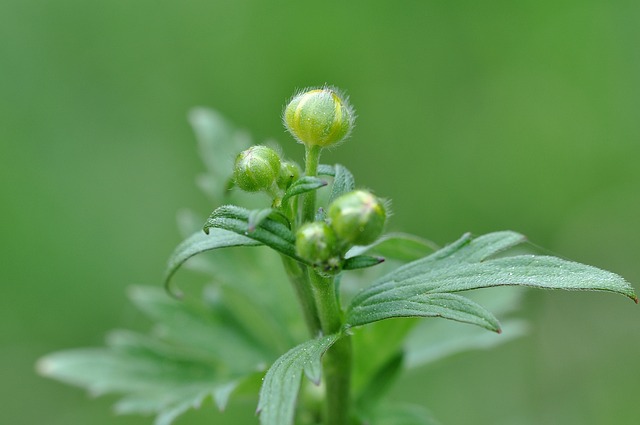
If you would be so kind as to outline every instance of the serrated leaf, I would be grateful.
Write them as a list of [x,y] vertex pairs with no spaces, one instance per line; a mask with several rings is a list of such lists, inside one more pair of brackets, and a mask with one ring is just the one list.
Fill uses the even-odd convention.
[[215,228],[207,234],[201,231],[195,233],[179,244],[170,256],[165,271],[164,285],[168,292],[172,293],[170,286],[172,276],[188,259],[198,254],[215,249],[240,246],[260,246],[260,242],[236,233],[223,229]]
[[343,266],[343,270],[352,270],[366,268],[374,266],[379,264],[383,262],[384,258],[380,257],[376,257],[361,255],[350,257],[345,260]]
[[192,359],[178,348],[171,346],[141,335],[125,331],[120,331],[111,335],[108,348],[92,349],[77,349],[50,354],[38,362],[38,371],[43,375],[66,383],[85,388],[95,395],[113,393],[126,395],[116,405],[116,411],[124,413],[157,414],[155,425],[168,425],[179,415],[190,408],[197,407],[208,397],[214,398],[219,407],[223,408],[230,394],[244,378],[227,376],[217,364]]
[[335,334],[308,341],[293,348],[278,359],[267,372],[260,393],[258,408],[261,425],[289,425],[293,424],[295,405],[303,374],[314,383],[319,384],[321,377],[321,357],[341,335]]
[[290,187],[287,190],[281,201],[283,205],[290,199],[295,196],[315,190],[325,186],[328,184],[326,181],[316,177],[308,176],[304,176],[292,183]]
[[437,316],[478,325],[493,330],[498,330],[496,319],[480,306],[460,296],[450,297],[455,292],[504,285],[537,287],[551,289],[594,290],[615,292],[637,300],[632,287],[620,276],[589,266],[552,257],[526,255],[486,260],[491,256],[522,241],[523,237],[515,232],[496,232],[472,240],[467,234],[458,241],[429,256],[403,266],[379,279],[354,297],[347,313],[347,323],[354,326],[363,325],[370,322],[394,317],[417,316]]
[[329,204],[338,197],[345,193],[352,192],[355,188],[355,180],[353,174],[345,167],[339,164],[334,164],[334,179],[331,193],[328,204]]
[[356,246],[350,249],[346,255],[348,257],[365,254],[365,253],[372,252],[387,258],[403,261],[413,261],[422,258],[439,248],[436,244],[428,240],[410,234],[395,232],[397,233],[389,233],[384,235],[372,244],[365,246]]
[[211,289],[208,293],[207,304],[203,305],[189,300],[177,301],[156,288],[148,287],[134,287],[129,292],[130,298],[138,308],[155,322],[155,332],[165,340],[170,342],[188,354],[189,358],[198,359],[204,362],[218,361],[234,374],[257,370],[277,355],[260,341],[256,340],[243,323],[239,322],[233,311],[229,310],[221,291],[216,291],[215,301]]
[[204,227],[205,234],[214,228],[221,228],[253,239],[301,262],[305,262],[295,253],[295,236],[287,226],[282,223],[266,217],[257,227],[250,232],[248,223],[250,211],[243,208],[231,205],[225,205],[214,210],[208,219]]

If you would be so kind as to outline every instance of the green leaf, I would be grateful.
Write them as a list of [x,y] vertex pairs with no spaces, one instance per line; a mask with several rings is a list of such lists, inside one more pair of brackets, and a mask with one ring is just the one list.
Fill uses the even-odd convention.
[[277,210],[270,208],[262,209],[252,210],[249,212],[248,221],[247,219],[248,231],[249,233],[253,232],[259,226],[272,214]]
[[250,329],[236,317],[235,312],[228,308],[223,292],[212,288],[207,290],[205,305],[189,299],[180,301],[173,299],[157,288],[137,286],[130,289],[129,295],[135,306],[155,322],[155,332],[165,340],[181,348],[192,358],[207,361],[215,360],[225,365],[227,369],[235,373],[242,373],[255,370],[277,356],[277,353],[254,337]]
[[351,270],[371,267],[379,264],[383,262],[385,258],[379,257],[374,257],[370,256],[358,255],[346,259],[343,265],[343,270]]
[[453,293],[466,290],[506,285],[535,287],[551,289],[592,290],[615,292],[637,300],[632,287],[621,276],[589,266],[552,257],[525,255],[492,259],[488,258],[522,241],[523,237],[515,232],[498,232],[472,239],[468,235],[429,256],[405,265],[379,279],[354,297],[347,313],[347,323],[353,326],[359,326],[375,321],[394,317],[417,316],[437,316],[481,326],[493,330],[499,330],[497,322],[493,316],[477,304]]
[[326,164],[320,164],[317,171],[318,175],[324,175],[334,177],[336,173],[334,166]]
[[339,333],[325,337],[308,341],[293,348],[278,359],[267,372],[260,393],[258,408],[261,425],[289,425],[293,423],[296,399],[300,387],[302,374],[306,375],[308,379],[318,385],[321,378],[321,357],[340,336]]
[[339,164],[334,164],[334,179],[331,193],[328,204],[329,204],[338,197],[345,193],[352,192],[355,188],[355,181],[354,177],[350,171],[345,167]]
[[455,294],[441,293],[427,294],[419,292],[409,294],[405,291],[397,293],[390,291],[390,293],[382,293],[377,296],[359,300],[353,303],[347,314],[346,322],[348,326],[360,326],[380,320],[402,317],[438,317],[477,325],[496,332],[500,332],[500,326],[498,321],[492,314],[476,303],[464,297]]
[[254,229],[250,232],[249,225],[250,210],[231,205],[225,205],[214,210],[208,219],[204,227],[205,233],[209,233],[211,228],[222,228],[250,238],[270,247],[281,253],[289,256],[299,261],[305,262],[295,254],[295,236],[285,224],[267,217]]
[[38,371],[45,376],[85,388],[95,395],[111,393],[122,394],[123,398],[116,405],[116,410],[121,413],[156,414],[155,425],[168,425],[178,416],[190,408],[199,407],[206,399],[212,399],[220,409],[224,408],[231,394],[242,388],[253,387],[259,379],[258,372],[277,357],[274,347],[269,346],[254,337],[227,307],[227,301],[209,292],[204,303],[191,300],[179,301],[171,298],[159,288],[135,287],[130,294],[134,304],[156,322],[152,337],[129,331],[114,331],[107,337],[107,347],[70,350],[49,355],[38,361]]
[[222,229],[214,229],[207,234],[201,231],[197,232],[178,245],[169,258],[165,273],[164,284],[167,291],[179,297],[180,293],[174,293],[171,289],[170,285],[172,277],[179,268],[184,263],[190,258],[200,253],[216,249],[239,246],[257,246],[262,244],[253,239]]
[[207,363],[192,359],[179,348],[128,331],[119,331],[111,334],[108,341],[109,347],[98,349],[78,349],[50,354],[39,361],[37,368],[42,375],[59,380],[66,383],[85,388],[95,395],[101,395],[109,393],[125,394],[124,398],[116,404],[116,410],[121,413],[157,414],[155,425],[168,425],[179,415],[191,407],[198,407],[206,398],[213,398],[220,409],[224,408],[229,396],[244,378],[228,376],[214,363]]
[[[501,325],[502,331],[500,335],[477,328],[450,321],[416,321],[417,325],[410,332],[404,342],[405,358],[405,368],[416,368],[455,354],[471,350],[488,349],[520,337],[528,331],[528,324],[524,320],[506,318]],[[469,294],[472,299],[497,315],[506,316],[518,310],[526,288],[510,287],[501,287]],[[392,323],[396,321],[386,321],[381,323]],[[368,326],[360,329],[368,329]]]
[[283,205],[291,198],[295,196],[315,190],[316,190],[329,184],[324,180],[320,179],[316,177],[308,176],[304,176],[292,183],[291,185],[287,190],[281,201]]
[[348,251],[347,257],[355,256],[370,252],[378,254],[386,258],[394,259],[402,261],[414,261],[438,249],[436,244],[428,240],[409,234],[396,232],[384,235],[372,244],[365,246],[355,246]]
[[252,144],[251,139],[246,131],[239,131],[217,112],[206,108],[194,108],[189,113],[189,120],[196,136],[200,156],[207,169],[207,174],[198,178],[198,185],[216,201],[220,201],[227,190],[227,185],[233,169],[233,158],[240,152]]

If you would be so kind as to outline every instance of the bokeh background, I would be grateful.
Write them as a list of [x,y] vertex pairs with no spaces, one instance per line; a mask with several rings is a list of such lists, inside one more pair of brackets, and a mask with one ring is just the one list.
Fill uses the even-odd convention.
[[[146,328],[146,324],[126,300],[125,288],[133,284],[160,285],[165,259],[179,240],[174,217],[181,207],[190,206],[204,215],[212,208],[192,183],[202,169],[186,116],[192,106],[212,106],[237,124],[250,130],[257,141],[275,138],[292,158],[303,152],[284,132],[278,114],[295,88],[328,83],[347,89],[360,116],[353,138],[323,159],[348,165],[362,184],[393,200],[395,214],[390,228],[414,232],[444,245],[467,230],[477,234],[500,229],[518,230],[554,254],[616,271],[640,288],[640,173],[640,2],[635,0],[407,1],[109,0],[1,0],[0,5],[0,254],[2,293],[0,300],[0,424],[150,424],[150,418],[112,416],[109,397],[92,401],[82,391],[36,376],[33,363],[45,353],[71,347],[101,345],[106,331],[115,327]],[[638,424],[636,407],[640,402],[640,309],[622,297],[604,294],[530,291],[521,312],[534,326],[527,337],[488,351],[467,352],[442,361],[411,376],[393,391],[393,398],[425,403],[444,424]],[[223,417],[210,408],[188,414],[176,424],[234,423],[234,415],[252,416],[254,405],[238,403]]]

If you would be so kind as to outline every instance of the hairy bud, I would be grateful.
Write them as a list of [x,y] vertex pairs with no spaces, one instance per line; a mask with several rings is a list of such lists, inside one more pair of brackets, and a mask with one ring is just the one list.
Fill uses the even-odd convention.
[[324,147],[334,145],[343,141],[348,137],[354,125],[355,115],[346,98],[340,95],[335,88],[328,87],[317,89],[305,90],[294,96],[285,109],[283,119],[286,128],[296,140],[308,146],[318,145]]
[[357,190],[345,194],[334,200],[329,207],[328,212],[328,217],[337,237],[342,241],[354,245],[366,245],[375,241],[382,234],[386,219],[386,213],[384,203],[378,198],[366,191],[361,190]]
[[296,241],[295,245],[297,255],[315,265],[327,264],[334,255],[336,246],[336,238],[333,230],[324,222],[310,222],[302,226],[296,233]]
[[243,190],[250,192],[255,192],[263,190],[269,190],[279,176],[281,165],[279,156],[274,150],[267,147],[258,145],[250,148],[242,152],[236,157],[234,171],[234,180],[237,186]]

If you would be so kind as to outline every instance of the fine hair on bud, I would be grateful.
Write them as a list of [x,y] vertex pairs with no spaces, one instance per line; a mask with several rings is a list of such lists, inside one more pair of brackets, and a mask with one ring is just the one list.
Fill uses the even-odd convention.
[[332,257],[334,257],[336,249],[336,237],[332,228],[324,222],[320,221],[305,223],[296,233],[295,249],[297,254],[303,259],[316,266],[327,264]]
[[283,114],[283,122],[286,128],[296,140],[308,146],[318,146],[325,147],[334,146],[346,140],[350,135],[354,127],[356,115],[348,100],[347,96],[343,95],[336,87],[326,86],[318,88],[307,88],[296,93],[285,107]]
[[356,190],[342,195],[336,199],[329,205],[328,216],[331,225],[340,242],[350,245],[366,245],[375,241],[383,232],[387,217],[385,202],[368,191],[362,190]]
[[240,189],[250,192],[267,191],[276,183],[281,171],[281,163],[279,155],[273,149],[260,145],[256,145],[242,152],[236,157],[233,176],[236,184]]

